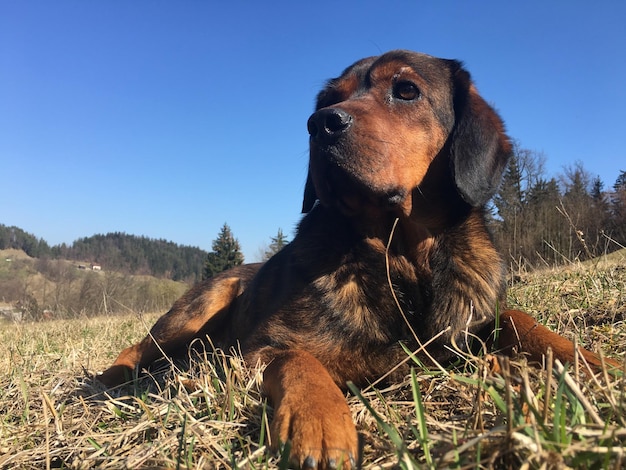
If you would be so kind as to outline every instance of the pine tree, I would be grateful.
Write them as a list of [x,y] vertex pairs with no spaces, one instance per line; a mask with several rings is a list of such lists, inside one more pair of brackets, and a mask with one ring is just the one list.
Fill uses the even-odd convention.
[[280,251],[284,246],[288,244],[288,241],[281,228],[279,228],[276,236],[271,238],[271,242],[267,250],[265,250],[263,257],[263,261],[270,259],[274,255]]
[[626,171],[622,170],[616,180],[610,200],[612,219],[611,233],[610,236],[621,246],[626,245]]
[[520,241],[523,224],[523,212],[525,201],[525,193],[523,188],[522,175],[518,153],[516,152],[510,160],[501,185],[499,191],[494,198],[494,202],[500,219],[499,230],[504,238],[510,240],[506,247],[501,247],[508,250],[510,256],[514,259],[518,258]]
[[208,279],[214,275],[243,263],[244,259],[243,255],[240,250],[240,245],[237,239],[232,234],[230,227],[225,222],[218,236],[212,243],[212,252],[208,253],[204,268],[203,279]]
[[592,181],[591,196],[595,202],[602,202],[606,201],[604,189],[604,184],[600,177],[596,176]]
[[622,170],[618,176],[614,185],[613,188],[616,192],[626,190],[626,171]]
[[522,185],[522,173],[519,164],[518,156],[514,155],[511,159],[505,172],[501,186],[499,191],[494,198],[494,202],[498,210],[499,216],[507,223],[511,223],[520,213],[523,207],[525,200],[525,194]]

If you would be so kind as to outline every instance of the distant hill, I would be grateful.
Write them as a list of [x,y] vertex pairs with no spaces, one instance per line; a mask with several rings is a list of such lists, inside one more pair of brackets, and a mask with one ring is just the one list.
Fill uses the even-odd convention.
[[22,251],[15,249],[0,250],[0,319],[35,321],[39,320],[73,318],[85,316],[108,315],[132,312],[139,313],[164,312],[190,287],[187,283],[144,275],[137,275],[109,270],[94,270],[89,266],[69,260],[31,257]]
[[201,279],[203,267],[208,253],[200,248],[180,245],[173,242],[117,232],[105,234],[100,234],[78,239],[70,245],[63,244],[51,246],[44,240],[17,227],[0,224],[0,250],[9,249],[22,250],[32,258],[63,259],[90,264],[98,264],[105,270],[131,274],[140,274],[188,282],[195,282]]

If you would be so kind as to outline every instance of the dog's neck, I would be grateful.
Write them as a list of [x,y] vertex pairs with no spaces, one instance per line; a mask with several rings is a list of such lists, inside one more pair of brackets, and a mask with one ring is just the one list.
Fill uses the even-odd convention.
[[436,239],[435,235],[425,227],[409,219],[402,220],[398,219],[390,234],[391,241],[388,245],[390,249],[405,257],[415,266],[418,271],[430,273],[430,258]]
[[415,267],[417,272],[423,275],[430,275],[430,268],[431,258],[441,238],[451,231],[462,233],[461,226],[470,225],[486,229],[484,211],[480,208],[472,208],[461,202],[448,212],[442,210],[437,213],[421,214],[413,214],[407,217],[389,212],[374,220],[360,218],[352,220],[353,228],[364,238],[371,240],[379,240],[376,245],[384,247],[385,254],[389,257],[404,257]]
[[415,213],[408,217],[388,211],[378,211],[374,209],[350,218],[337,209],[319,204],[302,220],[301,225],[309,225],[312,232],[321,231],[331,231],[330,238],[336,240],[333,244],[338,253],[344,251],[341,246],[354,247],[357,240],[364,241],[373,249],[390,258],[403,257],[413,265],[418,273],[427,275],[430,271],[430,259],[441,237],[451,230],[459,230],[460,226],[469,223],[484,226],[484,217],[481,209],[472,209],[465,205],[460,205],[452,212],[432,212],[419,214]]

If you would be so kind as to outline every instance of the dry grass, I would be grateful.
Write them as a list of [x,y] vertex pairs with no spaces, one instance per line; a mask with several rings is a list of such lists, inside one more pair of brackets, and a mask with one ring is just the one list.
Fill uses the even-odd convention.
[[[84,319],[27,324],[0,323],[0,343],[6,348],[0,359],[0,468],[282,468],[280,458],[267,451],[267,416],[272,413],[260,391],[260,371],[244,368],[239,358],[209,353],[190,361],[191,367],[178,369],[166,363],[151,375],[134,381],[125,389],[106,391],[92,379],[92,373],[107,367],[122,348],[143,336],[157,315],[139,318],[135,316]],[[623,376],[605,373],[590,379],[575,373],[583,364],[561,370],[556,363],[552,373],[525,366],[524,359],[503,362],[503,372],[495,375],[487,357],[465,357],[453,368],[443,371],[427,371],[417,365],[412,376],[388,389],[367,389],[347,397],[363,440],[363,468],[623,468],[626,464],[626,385]],[[543,323],[593,349],[602,345],[605,354],[623,361],[626,347],[626,260],[618,259],[529,275],[511,287],[510,302],[535,314]]]

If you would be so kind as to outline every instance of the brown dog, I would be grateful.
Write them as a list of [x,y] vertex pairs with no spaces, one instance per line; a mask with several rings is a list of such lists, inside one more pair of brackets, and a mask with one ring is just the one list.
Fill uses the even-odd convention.
[[[216,345],[227,348],[238,342],[247,362],[265,362],[264,386],[276,409],[271,427],[274,445],[290,440],[292,461],[306,468],[350,466],[357,454],[357,434],[341,390],[348,380],[362,385],[380,378],[406,357],[401,343],[431,360],[446,361],[453,357],[454,348],[467,349],[469,335],[487,339],[494,329],[495,312],[505,299],[504,269],[485,225],[484,205],[495,193],[512,149],[499,117],[477,92],[461,63],[406,51],[396,51],[357,62],[328,83],[317,99],[316,112],[309,118],[310,162],[303,207],[304,216],[293,241],[264,265],[243,265],[193,287],[154,326],[149,337],[123,351],[115,362],[99,379],[107,385],[121,384],[129,371],[146,366],[161,356],[161,348],[167,355],[185,347],[192,339],[209,335]],[[574,345],[536,323],[524,313],[509,310],[501,315],[501,343],[507,350],[516,345],[538,360],[550,345],[564,362],[574,359]],[[598,367],[598,357],[584,350],[585,359]]]

